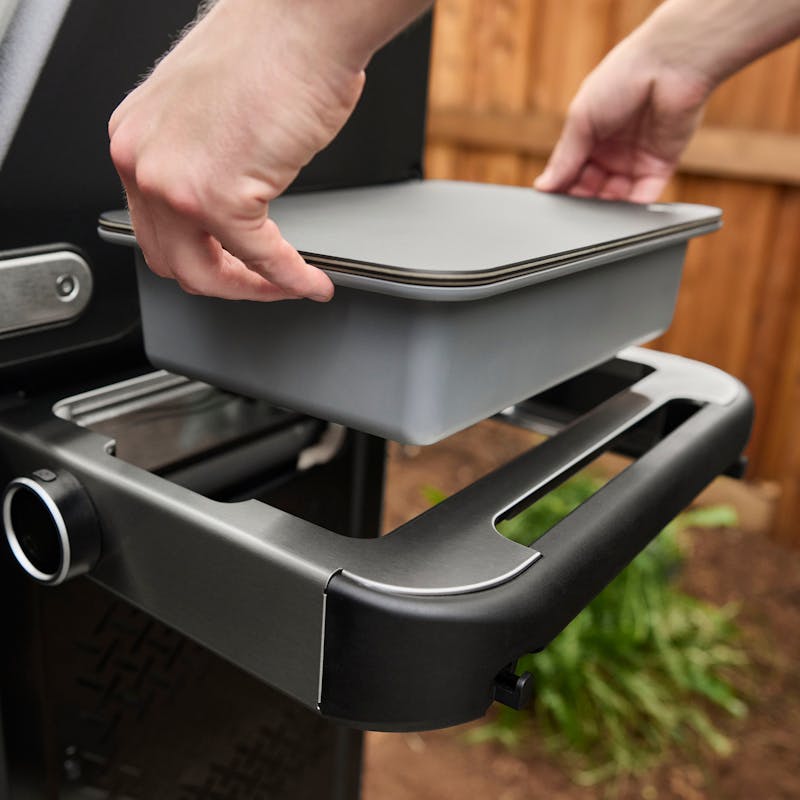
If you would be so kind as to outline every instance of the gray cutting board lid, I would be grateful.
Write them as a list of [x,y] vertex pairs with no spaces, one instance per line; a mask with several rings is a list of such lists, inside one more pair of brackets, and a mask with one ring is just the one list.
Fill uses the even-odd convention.
[[[632,252],[653,249],[719,228],[721,213],[717,207],[680,203],[642,205],[583,199],[537,192],[533,189],[453,181],[426,180],[378,186],[293,194],[271,202],[270,213],[284,236],[312,263],[325,269],[336,282],[356,287],[363,279],[363,288],[393,293],[387,284],[435,287],[486,287],[560,267],[582,263],[592,265],[622,258]],[[111,212],[100,218],[101,233],[131,233],[130,222],[125,212]]]

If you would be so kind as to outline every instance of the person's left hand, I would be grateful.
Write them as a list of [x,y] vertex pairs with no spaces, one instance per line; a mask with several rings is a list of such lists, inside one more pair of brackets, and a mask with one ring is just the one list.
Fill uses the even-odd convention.
[[666,62],[658,57],[657,49],[644,33],[638,31],[617,46],[584,81],[570,106],[563,130],[544,171],[533,184],[539,191],[567,193],[574,196],[647,203],[657,199],[677,166],[680,155],[700,122],[704,103],[713,87],[712,83],[689,67]]

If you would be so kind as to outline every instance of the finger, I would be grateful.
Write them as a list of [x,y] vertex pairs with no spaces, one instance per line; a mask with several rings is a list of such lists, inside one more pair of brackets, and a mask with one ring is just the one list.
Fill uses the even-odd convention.
[[534,182],[534,187],[540,191],[553,192],[565,191],[573,185],[590,155],[593,142],[590,128],[580,114],[570,113],[565,123],[564,128],[543,172]]
[[131,220],[138,244],[148,267],[160,277],[176,280],[186,292],[237,300],[270,301],[288,299],[296,299],[297,295],[286,291],[250,269],[230,254],[196,222],[175,212],[167,201],[151,198],[146,201],[136,187],[127,190]]
[[172,212],[167,206],[162,204],[154,213],[160,255],[170,274],[186,292],[237,300],[272,301],[297,297],[254,272],[222,248],[221,244],[198,225]]
[[222,228],[212,225],[208,231],[217,237],[227,251],[256,274],[260,275],[292,296],[305,297],[324,302],[333,296],[333,283],[323,271],[307,264],[300,255],[282,236],[274,221],[266,217],[261,222],[253,225],[227,225]]
[[651,175],[642,177],[635,181],[630,191],[628,199],[632,202],[639,203],[648,203],[655,202],[661,195],[669,179],[669,176],[655,176]]
[[568,189],[566,193],[570,196],[582,198],[596,198],[597,194],[580,186],[573,186]]
[[568,193],[573,196],[582,197],[596,197],[608,178],[608,173],[593,162],[589,162],[583,167],[578,178],[573,186],[569,188]]
[[126,187],[127,203],[133,229],[138,247],[142,252],[146,264],[158,277],[172,278],[173,276],[169,266],[160,255],[160,249],[156,232],[147,204],[135,189]]
[[596,195],[602,199],[611,200],[628,200],[631,191],[632,183],[631,178],[625,175],[619,174],[611,174],[605,182]]

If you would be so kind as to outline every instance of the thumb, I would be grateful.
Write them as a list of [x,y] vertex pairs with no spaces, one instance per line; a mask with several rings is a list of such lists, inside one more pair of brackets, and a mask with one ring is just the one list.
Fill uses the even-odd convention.
[[210,231],[230,254],[236,257],[249,268],[289,294],[299,297],[306,297],[323,302],[331,298],[334,285],[323,271],[306,263],[300,254],[283,237],[274,221],[266,217],[259,223],[252,226],[230,225],[215,227]]

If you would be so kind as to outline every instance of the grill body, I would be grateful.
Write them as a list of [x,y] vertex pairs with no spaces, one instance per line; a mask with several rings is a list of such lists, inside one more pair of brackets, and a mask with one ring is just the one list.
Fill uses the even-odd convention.
[[[4,542],[0,547],[0,717],[0,797],[13,799],[68,798],[168,800],[305,798],[350,800],[358,795],[362,735],[324,719],[84,577],[57,587],[39,587],[20,571]],[[68,322],[21,326],[0,332],[0,407],[46,396],[67,396],[151,371],[142,347],[132,254],[102,242],[95,233],[98,213],[121,205],[122,189],[108,157],[106,123],[112,110],[196,13],[197,0],[59,0],[48,5],[38,0],[21,0],[0,39],[1,76],[29,74],[23,86],[0,81],[0,263],[47,259],[53,251],[74,253],[91,273],[92,297],[79,315]],[[376,55],[368,71],[368,84],[356,113],[335,142],[305,168],[290,191],[388,182],[420,175],[431,23],[426,17]],[[297,429],[314,431],[295,417],[290,427],[262,435],[246,452],[268,458],[274,434],[275,463],[246,477],[241,464],[216,452],[208,464],[196,452],[182,475],[203,486],[213,486],[222,463],[236,475],[237,485],[217,491],[218,500],[257,497],[345,536],[377,536],[383,475],[383,442],[352,433],[331,462],[300,473],[290,451]],[[0,483],[5,484],[23,469],[11,452],[0,447]],[[6,277],[18,278],[20,272],[0,269],[0,294],[10,292]],[[46,278],[47,262],[32,271]],[[33,30],[36,52],[24,38]]]

